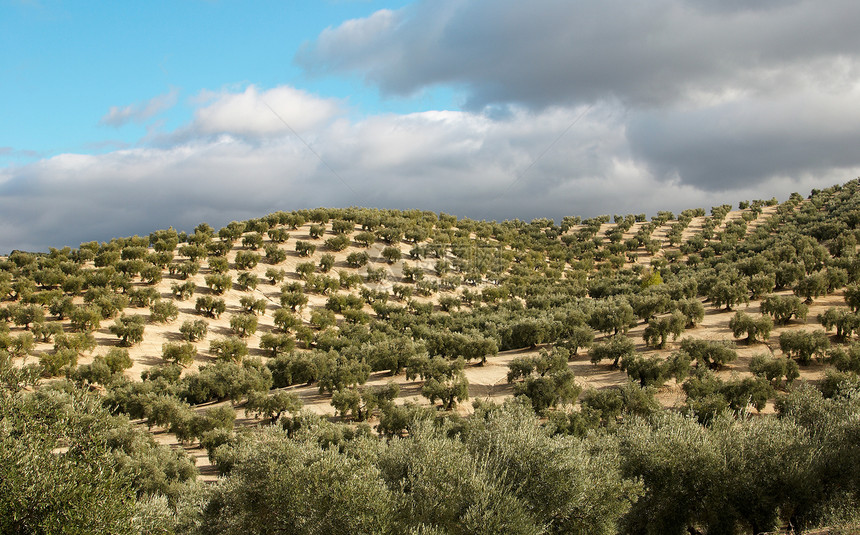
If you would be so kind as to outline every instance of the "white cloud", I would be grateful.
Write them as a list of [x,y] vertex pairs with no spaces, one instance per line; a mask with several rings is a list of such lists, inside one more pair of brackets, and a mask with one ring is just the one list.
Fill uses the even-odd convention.
[[99,123],[105,125],[116,127],[123,126],[131,122],[137,123],[141,123],[162,112],[173,107],[177,102],[179,91],[173,87],[168,93],[162,94],[145,101],[132,104],[125,106],[112,106],[108,112],[100,119]]
[[[141,147],[94,155],[65,154],[31,164],[0,169],[0,252],[78,244],[83,241],[150,232],[168,226],[189,230],[203,220],[217,227],[235,219],[257,217],[274,211],[325,206],[360,206],[427,209],[486,219],[580,216],[704,207],[753,197],[780,196],[853,178],[854,174],[778,175],[762,183],[735,184],[715,194],[701,187],[655,175],[647,162],[632,152],[628,138],[628,119],[618,103],[602,103],[594,107],[553,144],[585,108],[555,107],[536,112],[514,106],[506,117],[498,120],[476,112],[439,111],[402,115],[386,114],[355,121],[331,111],[311,113],[304,127],[317,126],[306,134],[315,152],[333,169],[334,173],[291,133],[278,131],[266,137],[251,115],[250,125],[238,123],[214,136],[201,126],[199,115],[183,128],[184,141],[173,145]],[[204,106],[213,109],[235,109],[236,96],[260,95],[246,91],[218,96]],[[265,94],[297,94],[288,87]]]
[[232,133],[236,135],[263,136],[287,132],[291,128],[298,132],[317,128],[340,112],[340,105],[336,100],[319,98],[291,87],[283,86],[263,91],[258,90],[253,84],[238,93],[226,91],[216,93],[204,92],[197,101],[212,102],[196,111],[194,120],[190,127],[192,131],[202,134]]

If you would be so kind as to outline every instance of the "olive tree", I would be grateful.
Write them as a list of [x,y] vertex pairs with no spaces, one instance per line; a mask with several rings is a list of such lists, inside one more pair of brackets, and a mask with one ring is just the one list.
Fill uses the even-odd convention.
[[229,337],[210,341],[210,353],[220,360],[228,361],[241,362],[244,357],[248,355],[248,348],[246,343],[241,339],[234,337]]
[[387,246],[382,250],[381,254],[386,260],[390,265],[400,260],[402,255],[400,248],[395,246]]
[[162,345],[162,357],[165,361],[178,364],[184,367],[192,363],[197,353],[196,347],[191,342],[181,343],[167,342]]
[[835,327],[837,337],[841,339],[849,339],[856,332],[860,329],[860,314],[840,308],[830,307],[823,313],[818,315],[817,319],[828,332]]
[[230,318],[230,325],[233,332],[241,338],[245,338],[255,333],[258,325],[258,320],[255,314],[244,313],[235,315]]
[[765,341],[770,337],[770,333],[773,327],[773,320],[768,316],[761,315],[757,319],[743,312],[738,311],[729,322],[729,327],[732,331],[735,338],[739,338],[745,334],[747,335],[746,341],[749,345],[759,340]]
[[692,359],[697,361],[700,366],[712,369],[720,369],[728,363],[737,359],[737,353],[734,347],[730,342],[714,340],[705,340],[689,338],[684,338],[681,343],[681,350],[689,355]]
[[805,320],[808,313],[808,307],[796,296],[791,296],[769,295],[761,302],[761,309],[762,313],[772,316],[776,324],[783,325],[789,322],[793,316],[798,319]]
[[214,294],[219,295],[223,294],[227,290],[231,288],[232,284],[232,276],[225,274],[214,274],[205,275],[204,280],[207,286],[211,289]]
[[675,341],[682,333],[686,324],[686,318],[681,312],[677,311],[666,317],[650,319],[643,333],[643,338],[646,344],[659,348],[664,348],[670,334]]
[[178,307],[171,301],[166,301],[157,299],[150,305],[151,321],[158,323],[168,323],[176,319],[179,313]]
[[202,296],[197,298],[195,305],[195,311],[208,317],[217,318],[226,311],[226,304],[223,298],[215,298],[211,296]]
[[259,263],[261,256],[257,253],[250,251],[237,251],[234,261],[237,269],[240,270],[247,270],[252,269]]
[[195,342],[203,339],[206,335],[208,331],[208,325],[206,321],[201,319],[189,320],[184,321],[179,330],[182,335],[183,335],[184,339],[190,342]]
[[608,341],[596,344],[591,347],[589,354],[592,364],[597,364],[603,360],[612,360],[611,367],[617,368],[622,358],[626,356],[633,355],[635,351],[635,344],[625,335],[618,334],[611,337]]
[[781,333],[779,338],[780,348],[782,352],[790,358],[797,360],[800,364],[805,365],[809,364],[814,356],[819,358],[824,356],[830,344],[825,331],[803,331],[795,330]]
[[116,319],[114,324],[109,327],[110,332],[120,339],[120,345],[125,346],[130,346],[142,342],[144,333],[145,321],[144,317],[139,315],[133,315],[131,316],[123,315]]

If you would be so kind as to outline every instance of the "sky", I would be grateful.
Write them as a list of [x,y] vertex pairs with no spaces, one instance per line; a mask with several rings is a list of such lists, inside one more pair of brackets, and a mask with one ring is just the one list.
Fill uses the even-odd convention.
[[355,206],[442,211],[471,218],[495,220],[673,211],[776,196],[779,200],[860,176],[860,4],[854,0],[652,0],[648,2],[563,0],[406,0],[228,1],[206,0],[130,2],[0,0],[0,255],[15,249],[38,251],[168,228],[190,230],[203,220],[215,227],[281,210]]

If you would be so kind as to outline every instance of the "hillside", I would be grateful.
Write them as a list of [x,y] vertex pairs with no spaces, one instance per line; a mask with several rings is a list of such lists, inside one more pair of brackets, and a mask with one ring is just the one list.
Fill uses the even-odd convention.
[[[796,194],[784,202],[757,200],[674,213],[605,216],[587,220],[477,221],[428,212],[346,208],[281,212],[215,229],[203,223],[189,233],[167,230],[43,253],[15,252],[0,261],[0,347],[5,360],[4,381],[10,392],[86,391],[95,394],[109,412],[129,418],[134,434],[144,430],[168,447],[172,464],[147,491],[178,499],[180,486],[196,478],[209,482],[270,447],[266,433],[314,428],[337,444],[376,436],[414,438],[427,420],[457,430],[475,412],[484,417],[506,409],[521,426],[525,406],[546,440],[621,440],[637,422],[665,412],[704,429],[774,420],[812,385],[825,404],[851,398],[860,370],[860,258],[857,254],[860,219],[860,182],[854,181],[803,197]],[[782,501],[751,525],[753,514],[740,512],[734,523],[754,530],[802,522],[809,527],[838,517]],[[617,473],[616,518],[650,502],[648,474]],[[851,488],[827,489],[827,508],[842,498],[856,508]],[[714,526],[700,514],[677,525]],[[438,533],[412,524],[413,533]],[[187,467],[186,453],[198,469]]]

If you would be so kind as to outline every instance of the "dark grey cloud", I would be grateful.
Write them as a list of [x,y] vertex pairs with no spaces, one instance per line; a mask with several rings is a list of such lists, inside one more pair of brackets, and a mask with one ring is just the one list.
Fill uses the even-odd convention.
[[655,0],[650,2],[545,0],[526,2],[514,0],[421,0],[399,11],[383,11],[326,30],[296,54],[296,61],[314,74],[356,74],[389,94],[409,94],[437,86],[454,86],[463,92],[467,108],[500,118],[509,106],[524,106],[532,110],[598,104],[614,108],[627,140],[616,145],[663,184],[672,181],[708,192],[727,191],[786,177],[833,176],[860,166],[860,155],[854,148],[860,140],[860,76],[860,35],[855,28],[860,16],[860,3],[847,0],[768,0],[759,2],[688,0]]
[[824,95],[801,92],[776,98],[737,101],[700,109],[650,111],[631,114],[627,124],[627,134],[632,154],[648,166],[655,175],[665,179],[678,178],[685,183],[709,191],[724,191],[779,176],[826,175],[842,170],[846,173],[860,164],[856,147],[860,146],[860,89],[836,95]]
[[296,54],[296,62],[313,73],[355,73],[388,93],[409,94],[433,85],[454,85],[464,88],[473,109],[489,104],[513,102],[535,107],[586,103],[612,97],[634,106],[661,106],[740,89],[766,94],[814,78],[816,84],[831,85],[833,62],[848,62],[856,71],[860,40],[855,21],[860,20],[860,4],[849,0],[808,0],[756,2],[754,9],[742,2],[706,2],[702,0],[656,0],[651,2],[544,0],[525,2],[514,0],[422,0],[399,11],[385,11],[326,30]]

